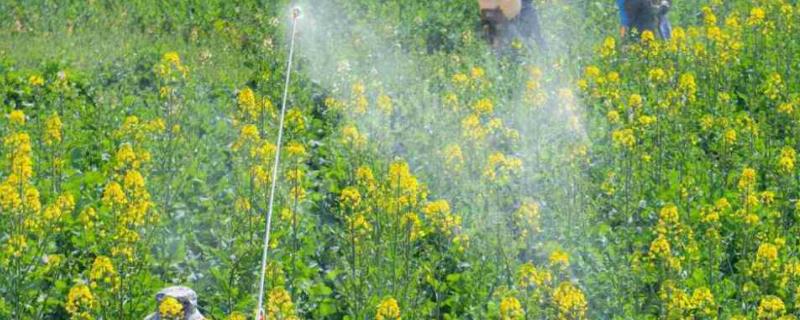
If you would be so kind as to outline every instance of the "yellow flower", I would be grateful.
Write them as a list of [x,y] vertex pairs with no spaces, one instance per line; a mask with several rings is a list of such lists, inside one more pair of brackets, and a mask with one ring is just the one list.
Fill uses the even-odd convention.
[[558,308],[561,319],[584,319],[587,306],[587,302],[582,291],[570,282],[562,282],[555,290],[553,294],[553,300]]
[[125,143],[120,146],[116,154],[115,153],[116,167],[117,169],[121,169],[128,166],[134,167],[138,167],[138,163],[136,154],[132,148],[131,144]]
[[704,23],[708,26],[716,25],[717,23],[717,18],[713,11],[710,7],[706,6],[704,6],[701,10],[702,14],[703,12]]
[[550,254],[549,259],[548,259],[551,266],[557,266],[562,269],[564,269],[569,266],[569,257],[567,253],[561,250],[557,249]]
[[683,93],[689,102],[694,102],[696,98],[695,95],[697,90],[697,86],[693,75],[689,73],[681,75],[679,82],[679,88]]
[[268,300],[266,319],[270,320],[287,319],[295,319],[296,316],[293,301],[288,291],[281,287],[277,287],[269,291]]
[[127,203],[127,199],[125,194],[120,185],[116,182],[112,181],[107,184],[103,194],[102,200],[106,205],[110,206],[117,205],[121,205]]
[[389,186],[392,193],[397,195],[397,200],[400,206],[416,205],[420,198],[424,198],[425,196],[424,186],[421,185],[415,176],[411,174],[410,169],[407,163],[402,161],[398,161],[391,164],[389,170]]
[[163,54],[162,59],[163,60],[174,65],[180,65],[181,63],[180,57],[178,53],[174,51],[170,51]]
[[759,247],[757,251],[757,259],[769,262],[776,261],[778,253],[778,249],[775,245],[768,243],[762,243]]
[[670,245],[668,241],[664,235],[660,235],[651,243],[650,250],[650,254],[657,257],[662,257],[662,258],[671,256],[671,250]]
[[380,96],[379,94],[377,101],[377,105],[379,110],[386,114],[388,114],[392,113],[393,109],[393,104],[392,99],[388,95],[382,94]]
[[614,56],[616,51],[616,40],[612,37],[607,37],[603,42],[599,50],[600,56],[604,58],[608,58]]
[[461,220],[459,216],[451,214],[451,209],[449,203],[445,200],[436,200],[438,201],[429,202],[422,210],[433,226],[446,236],[450,236],[454,231],[455,229],[460,228]]
[[348,187],[343,189],[340,196],[340,202],[343,207],[350,208],[354,208],[358,206],[361,200],[361,196],[357,188],[353,187]]
[[401,318],[400,310],[397,301],[393,298],[384,298],[380,303],[377,308],[375,318],[377,320],[382,320],[395,319],[400,320]]
[[456,73],[458,74],[453,75],[452,80],[453,83],[457,85],[462,85],[466,84],[469,80],[468,76],[466,74],[460,73]]
[[342,137],[343,143],[351,145],[354,149],[361,149],[366,145],[367,141],[367,137],[359,132],[358,128],[354,125],[349,125],[342,128]]
[[770,295],[763,297],[759,303],[757,310],[757,315],[758,319],[774,319],[781,316],[785,313],[785,306],[783,302],[779,297]]
[[99,285],[105,285],[109,286],[113,289],[115,289],[118,283],[118,276],[110,258],[105,256],[97,256],[95,259],[90,270],[89,276],[92,288],[96,288]]
[[629,149],[633,147],[636,143],[634,134],[632,129],[622,129],[618,130],[614,130],[612,133],[612,141],[615,147],[623,147]]
[[696,309],[698,309],[700,313],[704,315],[714,317],[717,313],[717,309],[713,294],[707,287],[701,287],[694,290],[692,294],[692,305]]
[[243,314],[239,312],[232,312],[227,318],[227,320],[247,320],[247,317]]
[[651,125],[657,121],[655,120],[657,120],[655,116],[641,115],[638,120],[640,125],[643,127],[647,127]]
[[751,189],[755,186],[756,182],[756,171],[750,167],[744,169],[740,178],[738,182],[738,187],[740,191],[743,191]]
[[725,131],[723,138],[725,144],[730,145],[734,144],[736,142],[737,138],[737,132],[733,129],[729,129]]
[[15,257],[19,258],[27,250],[28,246],[28,239],[23,235],[13,235],[7,240],[4,251],[6,255]]
[[620,117],[619,113],[615,110],[610,110],[607,114],[607,119],[609,122],[610,123],[615,124],[619,122],[620,118]]
[[507,156],[499,152],[490,155],[482,175],[489,180],[501,184],[505,184],[513,177],[519,174],[522,169],[522,160],[512,156]]
[[412,212],[410,212],[403,215],[401,219],[401,224],[409,234],[409,239],[413,241],[418,239],[424,236],[424,232],[421,229],[421,222],[417,214]]
[[520,320],[525,318],[525,313],[523,309],[519,300],[512,296],[508,296],[503,298],[500,305],[500,310],[501,320]]
[[31,75],[29,78],[29,84],[34,87],[41,86],[44,84],[44,80],[41,76],[37,75]]
[[239,151],[243,147],[249,145],[254,145],[260,143],[260,135],[259,130],[257,126],[252,124],[248,124],[243,126],[240,130],[239,136],[232,146],[232,151]]
[[0,183],[0,209],[3,209],[3,211],[15,209],[19,209],[22,204],[22,200],[18,192],[15,192],[15,188],[12,184],[6,183]]
[[93,319],[91,312],[95,305],[95,300],[88,286],[80,284],[70,288],[67,298],[65,308],[71,316],[71,319],[88,320]]
[[356,169],[355,177],[356,175],[356,180],[360,185],[365,186],[368,190],[373,191],[376,187],[376,183],[377,183],[372,170],[366,166],[360,166],[360,167]]
[[585,68],[584,73],[585,77],[589,80],[593,80],[598,78],[602,75],[600,69],[595,66],[589,66]]
[[781,94],[784,90],[784,83],[782,78],[779,73],[772,73],[766,81],[764,85],[764,95],[772,100],[778,100],[781,96]]
[[667,81],[667,75],[665,71],[663,69],[659,68],[654,68],[649,71],[649,80],[655,83],[663,83]]
[[444,148],[443,152],[446,168],[453,171],[458,171],[462,168],[464,161],[464,157],[461,149],[459,145],[455,144],[451,144]]
[[642,43],[647,44],[648,44],[655,41],[655,35],[652,31],[648,30],[645,30],[645,31],[641,33],[641,39]]
[[372,227],[370,223],[362,213],[357,213],[356,215],[350,216],[346,218],[347,225],[350,230],[354,236],[358,237],[367,235],[371,231]]
[[305,155],[306,154],[306,150],[304,146],[300,143],[296,141],[292,141],[287,144],[286,149],[287,154],[292,157],[301,157]]
[[536,232],[540,231],[540,207],[538,203],[534,201],[527,201],[520,206],[520,208],[515,211],[514,218],[518,228],[522,230],[523,237],[528,235],[528,232]]
[[166,296],[161,302],[158,309],[160,316],[164,319],[172,319],[177,320],[183,318],[183,305],[175,298],[170,296]]
[[25,124],[26,120],[25,114],[20,110],[13,110],[9,115],[9,119],[10,123],[14,125],[21,126]]
[[628,100],[628,104],[630,108],[637,109],[643,106],[643,99],[641,95],[637,94],[631,94]]
[[659,213],[659,216],[661,220],[667,223],[673,224],[677,224],[679,221],[679,216],[678,209],[675,205],[671,204],[662,208]]
[[764,21],[766,17],[766,11],[761,7],[753,7],[750,12],[750,14],[747,20],[747,24],[750,26],[756,26],[761,25]]
[[241,90],[237,96],[237,100],[240,111],[243,116],[249,116],[250,120],[258,120],[259,115],[259,110],[257,106],[256,98],[253,90],[246,86],[243,90]]
[[295,132],[302,132],[305,128],[305,119],[301,111],[296,108],[291,108],[286,113],[286,123],[287,127],[292,129]]
[[517,273],[518,277],[518,285],[522,288],[541,287],[549,284],[552,280],[552,275],[546,270],[538,270],[532,263],[528,262],[522,265],[521,265]]
[[[142,191],[145,187],[145,181],[143,176],[137,170],[133,169],[126,172],[124,179],[124,188],[133,192]],[[142,194],[136,194],[138,196]]]
[[476,80],[480,79],[484,77],[485,73],[484,69],[480,67],[473,67],[471,70],[471,75],[474,80]]
[[785,146],[787,147],[782,148],[780,157],[779,158],[779,168],[780,172],[789,176],[793,174],[795,168],[796,158],[796,153],[794,149],[789,146]]
[[474,109],[477,114],[488,114],[492,113],[494,107],[492,101],[489,99],[482,99],[478,101],[474,104]]

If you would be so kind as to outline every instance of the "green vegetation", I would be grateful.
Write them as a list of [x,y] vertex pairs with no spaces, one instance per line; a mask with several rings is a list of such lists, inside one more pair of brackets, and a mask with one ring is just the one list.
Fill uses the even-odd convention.
[[646,32],[639,41],[619,40],[616,7],[612,1],[538,1],[549,49],[545,51],[519,43],[495,53],[479,37],[475,0],[419,1],[330,0],[300,2],[305,16],[299,21],[297,71],[291,84],[280,175],[271,176],[288,45],[288,0],[235,3],[227,1],[110,2],[5,1],[0,7],[0,319],[140,319],[159,308],[164,316],[180,314],[181,305],[169,299],[157,307],[152,296],[166,285],[187,285],[198,291],[203,314],[212,319],[250,319],[255,309],[269,182],[280,181],[267,268],[267,319],[794,319],[800,315],[800,271],[798,226],[800,186],[795,154],[800,145],[800,48],[800,5],[790,0],[678,2],[670,15],[676,28],[673,39],[659,42]]

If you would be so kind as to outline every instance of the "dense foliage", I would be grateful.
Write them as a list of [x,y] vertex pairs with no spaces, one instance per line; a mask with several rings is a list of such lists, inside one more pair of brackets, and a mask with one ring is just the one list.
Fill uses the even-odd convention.
[[289,1],[231,1],[109,2],[7,1],[0,4],[0,285],[0,319],[140,319],[153,311],[174,319],[184,307],[173,298],[155,306],[153,295],[167,285],[187,285],[197,290],[202,313],[212,319],[249,319],[254,312],[270,182],[280,181],[267,270],[267,319],[793,319],[800,314],[800,269],[798,229],[800,186],[795,154],[800,145],[800,65],[800,5],[791,0],[675,2],[673,39],[661,42],[648,32],[621,40],[613,1],[538,1],[548,43],[546,50],[517,41],[495,52],[479,37],[475,0],[419,1],[328,0],[299,2],[303,9],[279,176],[271,176],[287,53]]

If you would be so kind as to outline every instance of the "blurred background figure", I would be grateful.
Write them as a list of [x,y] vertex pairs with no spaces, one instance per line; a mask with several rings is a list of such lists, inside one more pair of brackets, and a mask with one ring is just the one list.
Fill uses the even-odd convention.
[[646,30],[652,32],[662,39],[669,39],[671,36],[671,25],[668,19],[667,14],[671,7],[671,0],[615,0],[619,10],[621,26],[620,32],[623,37],[630,35],[634,37],[638,34]]
[[506,46],[512,41],[519,40],[528,45],[533,41],[541,48],[545,48],[545,42],[542,36],[540,26],[538,15],[533,5],[531,0],[478,0],[480,10],[481,24],[485,35],[490,44],[495,48],[501,48]]

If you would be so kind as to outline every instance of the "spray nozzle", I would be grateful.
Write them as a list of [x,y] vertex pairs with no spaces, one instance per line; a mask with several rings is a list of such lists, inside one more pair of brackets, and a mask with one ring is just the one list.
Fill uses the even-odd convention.
[[292,9],[292,18],[295,19],[299,18],[302,14],[302,9],[301,11],[300,7],[295,7],[293,8]]

